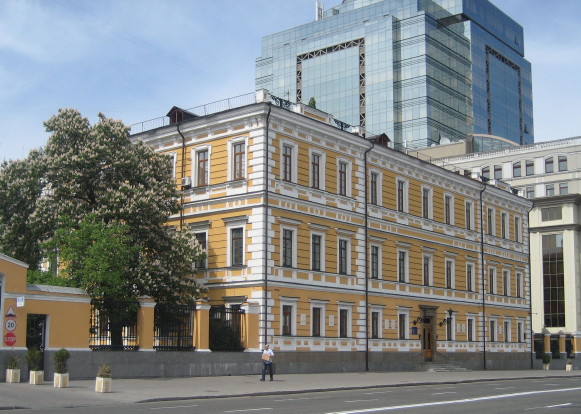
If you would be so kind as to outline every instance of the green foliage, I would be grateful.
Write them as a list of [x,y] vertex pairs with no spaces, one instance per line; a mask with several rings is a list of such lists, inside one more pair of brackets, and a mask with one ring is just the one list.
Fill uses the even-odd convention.
[[72,287],[76,286],[74,282],[66,278],[57,276],[51,272],[47,272],[39,270],[29,270],[27,276],[27,282],[31,284],[50,285],[57,286]]
[[39,371],[40,369],[40,363],[42,359],[43,353],[38,348],[34,347],[33,347],[29,349],[28,350],[25,359],[28,364],[29,370],[32,371]]
[[11,355],[8,360],[6,368],[9,369],[18,369],[19,367],[19,360],[17,356],[13,355]]
[[70,352],[62,347],[61,349],[55,352],[54,356],[55,372],[59,374],[63,374],[68,372],[68,360],[70,357]]
[[107,363],[103,363],[99,368],[97,373],[97,377],[107,378],[111,378],[112,376],[112,371],[111,366]]
[[543,359],[543,364],[549,364],[551,361],[551,354],[547,353],[546,352],[543,356],[542,361]]
[[62,279],[68,279],[67,285],[86,289],[93,299],[127,300],[146,295],[158,301],[188,302],[205,292],[195,283],[191,264],[204,256],[191,230],[169,232],[165,225],[170,215],[180,212],[179,195],[167,156],[157,154],[142,143],[131,144],[126,125],[99,114],[99,121],[93,125],[76,110],[64,109],[45,122],[46,130],[51,133],[45,149],[31,153],[25,160],[6,163],[0,168],[0,250],[29,264],[34,270],[42,258],[52,258],[52,263],[58,263],[58,281],[42,274],[32,274],[30,280],[60,283]]
[[308,103],[308,106],[314,108],[316,108],[316,101],[314,97],[311,97]]

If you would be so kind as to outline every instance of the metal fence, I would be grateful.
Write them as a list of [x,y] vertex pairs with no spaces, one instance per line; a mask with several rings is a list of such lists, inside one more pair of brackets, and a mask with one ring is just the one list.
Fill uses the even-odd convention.
[[246,312],[238,307],[227,308],[223,306],[212,306],[209,315],[210,319],[209,334],[209,346],[212,351],[243,351],[244,349],[242,342],[242,316]]
[[154,349],[161,351],[191,351],[195,349],[193,342],[194,320],[195,305],[184,305],[168,303],[159,303],[155,305],[154,316]]
[[95,350],[137,350],[139,346],[137,338],[137,312],[140,306],[138,302],[131,301],[91,300],[89,348]]

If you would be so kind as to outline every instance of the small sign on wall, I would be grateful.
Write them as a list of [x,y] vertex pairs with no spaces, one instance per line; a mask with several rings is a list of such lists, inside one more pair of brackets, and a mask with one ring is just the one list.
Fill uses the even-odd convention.
[[16,299],[16,303],[17,307],[24,307],[25,303],[25,298],[23,297],[17,297]]

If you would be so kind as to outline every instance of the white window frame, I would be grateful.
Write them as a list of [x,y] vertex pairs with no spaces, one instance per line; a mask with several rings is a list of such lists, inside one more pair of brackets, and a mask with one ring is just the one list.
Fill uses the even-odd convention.
[[[471,200],[465,200],[465,204],[464,215],[466,215],[466,211],[470,210],[470,221],[468,221],[465,216],[465,220],[466,224],[466,229],[471,231],[475,231],[474,222],[475,218],[474,217],[474,202]],[[468,206],[470,206],[470,209],[468,209]]]
[[[309,238],[310,252],[309,250],[310,258],[310,270],[318,272],[325,272],[325,240],[325,233],[316,231],[311,231]],[[320,266],[320,270],[313,270],[313,262],[312,247],[313,247],[312,243],[313,235],[321,236],[321,249]]]
[[508,212],[502,210],[501,215],[501,237],[505,239],[509,239],[510,237],[510,217]]
[[[349,304],[340,302],[338,302],[337,311],[337,337],[346,339],[353,337],[352,330],[352,310],[353,304]],[[346,338],[340,336],[341,332],[341,322],[340,311],[342,310],[347,310],[347,334]]]
[[280,266],[282,267],[289,268],[284,263],[284,234],[285,230],[292,231],[292,248],[291,267],[296,269],[297,265],[297,252],[298,248],[297,239],[297,228],[292,226],[286,225],[281,225],[280,230]]
[[[476,321],[477,323],[476,315],[468,314],[467,313],[466,322],[466,341],[469,343],[473,343],[478,342],[478,340],[476,336]],[[472,320],[471,335],[468,334],[468,333],[470,329],[470,325],[467,320]],[[473,337],[471,341],[469,341],[469,336]]]
[[[336,181],[337,189],[337,194],[346,197],[352,197],[352,162],[344,157],[338,157],[336,163],[336,167],[337,183]],[[346,164],[346,183],[345,194],[343,195],[340,194],[340,176],[339,169],[341,163]]]
[[233,148],[236,144],[243,143],[245,151],[244,152],[244,165],[242,169],[243,177],[242,179],[246,179],[247,177],[248,152],[247,137],[243,136],[244,137],[236,137],[231,139],[228,143],[228,167],[227,171],[228,181],[234,181],[234,153]]
[[[505,318],[503,321],[503,330],[502,328],[503,335],[503,339],[505,343],[509,343],[512,342],[512,322],[510,318]],[[507,332],[505,329],[508,326]]]
[[[422,256],[422,285],[425,286],[433,287],[434,285],[434,273],[433,269],[434,263],[433,254],[429,253],[423,253]],[[428,285],[425,284],[426,277],[425,272],[425,259],[429,259],[428,280]]]
[[[406,340],[410,339],[410,325],[410,310],[409,308],[399,307],[398,305],[397,310],[397,339],[400,340]],[[405,338],[400,338],[401,327],[400,326],[400,315],[403,315],[405,318],[405,324],[403,333],[404,333]]]
[[454,207],[455,201],[454,197],[455,196],[450,193],[445,193],[443,203],[444,201],[444,224],[446,224],[446,197],[450,197],[450,223],[447,225],[454,225],[454,215],[455,217]]
[[516,288],[515,297],[519,298],[523,298],[524,296],[524,281],[523,272],[517,271],[515,274],[515,286]]
[[[486,282],[487,286],[487,293],[496,295],[497,294],[498,278],[497,271],[496,267],[492,266],[491,265],[488,269],[487,273],[487,278]],[[490,284],[491,277],[490,279],[490,274],[491,270],[493,273],[493,283],[492,290]]]
[[[382,245],[377,243],[371,243],[370,245],[369,252],[370,274],[370,278],[376,279],[378,280],[382,279]],[[372,248],[375,247],[378,249],[378,255],[377,272],[378,270],[377,278],[373,278],[371,274],[372,265]]]
[[525,341],[525,324],[523,320],[518,320],[518,318],[516,323],[517,325],[517,342],[520,343],[524,343]]
[[191,157],[193,161],[192,172],[192,187],[198,187],[198,153],[205,151],[209,152],[208,153],[207,170],[207,182],[205,186],[210,186],[211,160],[211,146],[203,146],[192,149],[192,153]]
[[[396,186],[395,191],[396,189],[396,204],[395,209],[397,212],[408,213],[409,211],[408,205],[409,193],[409,182],[406,178],[400,177],[396,177],[396,183],[395,181]],[[400,205],[399,197],[400,197],[398,188],[399,186],[399,182],[403,182],[403,190],[402,211],[399,210],[399,203]]]
[[[298,148],[297,143],[287,139],[282,139],[280,143],[280,180],[286,182],[297,183],[298,171]],[[291,148],[291,168],[290,181],[284,179],[284,150],[285,146]]]
[[169,158],[170,156],[171,168],[171,176],[172,178],[176,178],[177,162],[177,153],[175,152],[171,152],[166,154]]
[[486,235],[492,236],[496,236],[496,212],[495,208],[491,207],[487,207],[486,210],[486,222],[487,226],[486,231]]
[[[433,188],[429,186],[425,185],[421,185],[421,198],[422,218],[429,220],[433,220]],[[427,217],[424,216],[424,191],[427,191],[428,193]]]
[[308,336],[312,336],[313,330],[313,308],[321,308],[320,334],[321,338],[326,336],[326,309],[328,301],[310,299],[310,335]]
[[[488,338],[489,342],[498,342],[498,318],[496,317],[490,317],[488,323]],[[493,323],[494,325],[494,329],[492,329],[493,327]]]
[[[396,263],[398,264],[396,265],[397,271],[397,282],[402,283],[409,283],[409,248],[404,248],[398,247],[397,250]],[[400,275],[400,252],[405,253],[405,270],[403,275],[405,280],[401,280]]]
[[[295,298],[281,297],[280,300],[280,306],[279,310],[280,314],[280,319],[279,328],[280,336],[283,336],[283,328],[284,323],[283,310],[283,306],[292,306],[291,319],[292,317],[291,324],[291,336],[297,336],[297,306],[299,299]],[[284,335],[285,336],[289,335]]]
[[377,195],[376,193],[377,199],[377,203],[373,205],[381,206],[382,204],[382,193],[383,185],[382,183],[383,179],[383,175],[381,171],[373,168],[369,170],[369,188],[370,190],[369,203],[371,203],[371,175],[376,173],[377,177]]
[[[347,237],[343,236],[338,236],[337,241],[337,274],[346,275],[351,275],[351,239]],[[346,249],[347,254],[346,261],[346,272],[341,274],[340,270],[341,268],[340,263],[341,259],[340,250],[340,241],[343,240],[347,242]]]
[[[225,226],[227,234],[227,263],[228,267],[239,266],[246,266],[246,227],[248,219],[245,215],[244,217],[238,218],[239,217],[233,218],[223,219]],[[231,230],[236,228],[242,228],[242,242],[243,240],[242,250],[243,260],[241,265],[234,265],[232,262],[232,235]]]
[[[455,289],[456,285],[455,264],[455,259],[447,257],[446,257],[444,262],[445,266],[444,265],[445,277],[445,288],[448,289]],[[450,268],[451,272],[450,279],[450,284],[448,284],[448,276],[447,272],[448,267],[448,263],[452,264],[451,265]]]
[[[506,292],[506,296],[511,296],[511,274],[510,270],[506,269],[502,269],[503,289],[503,295],[505,291]],[[506,276],[506,281],[507,285],[505,287],[505,274]]]
[[[374,305],[370,305],[369,311],[370,331],[370,339],[382,339],[383,337],[383,308],[382,306]],[[373,338],[371,335],[372,331],[371,327],[372,315],[373,311],[379,313],[378,322],[378,338]]]
[[309,187],[315,189],[312,185],[313,176],[312,163],[312,159],[313,155],[318,155],[320,163],[319,164],[319,187],[315,190],[325,190],[326,178],[325,170],[326,162],[326,156],[325,152],[310,148],[309,151]]
[[[465,290],[472,292],[476,292],[477,291],[476,286],[476,267],[475,262],[470,262],[470,261],[466,263],[466,279],[467,279],[466,283],[466,287],[468,288],[468,277],[472,278],[471,279],[471,283],[472,289],[468,290],[468,289]],[[471,268],[472,269],[471,274],[470,276],[467,269]]]
[[515,241],[521,243],[523,242],[522,233],[522,220],[520,216],[515,216],[514,220]]

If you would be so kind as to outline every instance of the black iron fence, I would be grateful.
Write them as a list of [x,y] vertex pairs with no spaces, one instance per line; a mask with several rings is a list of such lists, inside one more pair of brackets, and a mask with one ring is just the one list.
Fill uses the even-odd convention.
[[137,338],[137,314],[140,304],[136,301],[91,300],[89,348],[95,350],[137,350],[139,346]]
[[212,351],[243,351],[244,349],[242,342],[242,317],[245,311],[236,306],[228,308],[221,306],[212,306],[209,315],[210,319],[209,330],[209,346]]
[[185,305],[169,303],[159,303],[155,305],[154,316],[154,349],[161,351],[190,351],[195,349],[193,342],[195,305]]

